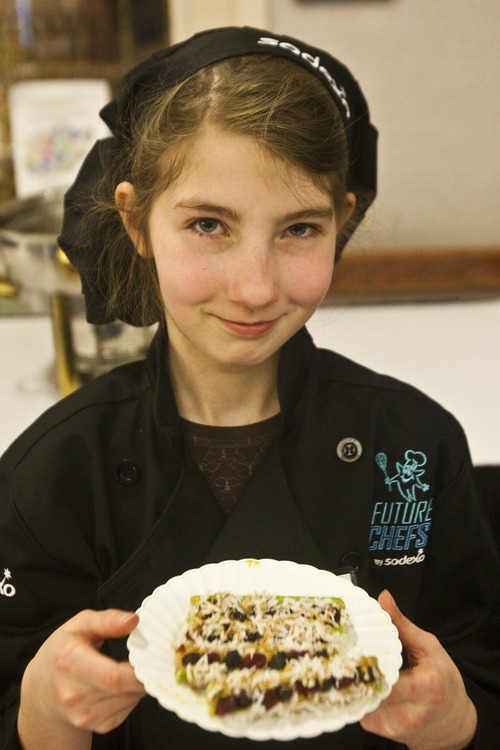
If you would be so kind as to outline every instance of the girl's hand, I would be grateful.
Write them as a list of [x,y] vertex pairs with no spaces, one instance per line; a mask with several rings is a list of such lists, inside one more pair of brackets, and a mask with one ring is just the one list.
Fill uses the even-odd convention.
[[105,639],[126,637],[138,623],[135,613],[111,609],[103,611],[82,611],[55,631],[42,646],[26,669],[21,688],[21,701],[18,723],[19,736],[24,750],[40,748],[47,750],[86,750],[91,746],[92,732],[101,733],[109,732],[123,722],[145,693],[143,686],[138,681],[129,662],[117,662],[99,652]]
[[407,745],[410,750],[464,750],[472,740],[476,731],[477,719],[475,708],[467,694],[459,671],[437,639],[431,634],[418,628],[403,615],[388,591],[383,591],[379,598],[380,605],[387,611],[398,630],[400,639],[408,654],[410,669],[402,671],[398,680],[391,693],[374,712],[365,716],[360,723],[365,730]]

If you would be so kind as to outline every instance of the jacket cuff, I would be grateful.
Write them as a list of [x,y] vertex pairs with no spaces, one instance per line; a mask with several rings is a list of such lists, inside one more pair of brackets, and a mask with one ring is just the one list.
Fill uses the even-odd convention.
[[478,722],[476,732],[472,741],[464,750],[499,750],[498,739],[500,735],[500,700],[484,689],[480,687],[466,676],[462,675],[467,693],[472,701],[476,709]]

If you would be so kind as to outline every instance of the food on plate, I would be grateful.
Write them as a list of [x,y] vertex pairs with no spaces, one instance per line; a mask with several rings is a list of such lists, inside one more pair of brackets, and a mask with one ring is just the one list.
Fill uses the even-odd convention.
[[385,684],[376,656],[359,653],[356,634],[343,599],[331,597],[281,596],[265,593],[238,595],[227,592],[215,592],[207,595],[191,597],[186,624],[175,644],[176,680],[206,695],[212,713],[219,716],[230,714],[263,715],[270,711],[283,714],[300,710],[344,705],[374,694]]

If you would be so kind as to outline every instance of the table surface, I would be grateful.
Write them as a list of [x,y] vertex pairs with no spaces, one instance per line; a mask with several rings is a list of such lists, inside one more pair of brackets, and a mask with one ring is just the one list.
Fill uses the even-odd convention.
[[[497,382],[500,369],[500,301],[495,304],[381,306],[341,308],[320,308],[308,326],[317,344],[337,351],[367,366],[411,383],[441,403],[459,419],[467,434],[474,464],[500,464],[500,389]],[[47,315],[8,316],[0,317],[0,454],[23,429],[60,398],[55,382],[53,337],[50,319]]]

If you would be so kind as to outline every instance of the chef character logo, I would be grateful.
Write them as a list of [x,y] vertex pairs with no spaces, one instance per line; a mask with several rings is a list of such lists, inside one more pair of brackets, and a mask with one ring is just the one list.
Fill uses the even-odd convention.
[[429,490],[429,485],[422,481],[421,477],[426,473],[424,467],[427,462],[427,458],[425,454],[419,451],[407,450],[404,455],[404,463],[397,461],[396,466],[397,473],[393,476],[389,476],[387,469],[388,462],[386,453],[380,452],[375,455],[375,461],[385,477],[385,482],[391,492],[392,490],[392,485],[396,485],[397,489],[402,497],[408,502],[415,502],[417,498],[416,494],[419,490],[423,492]]

